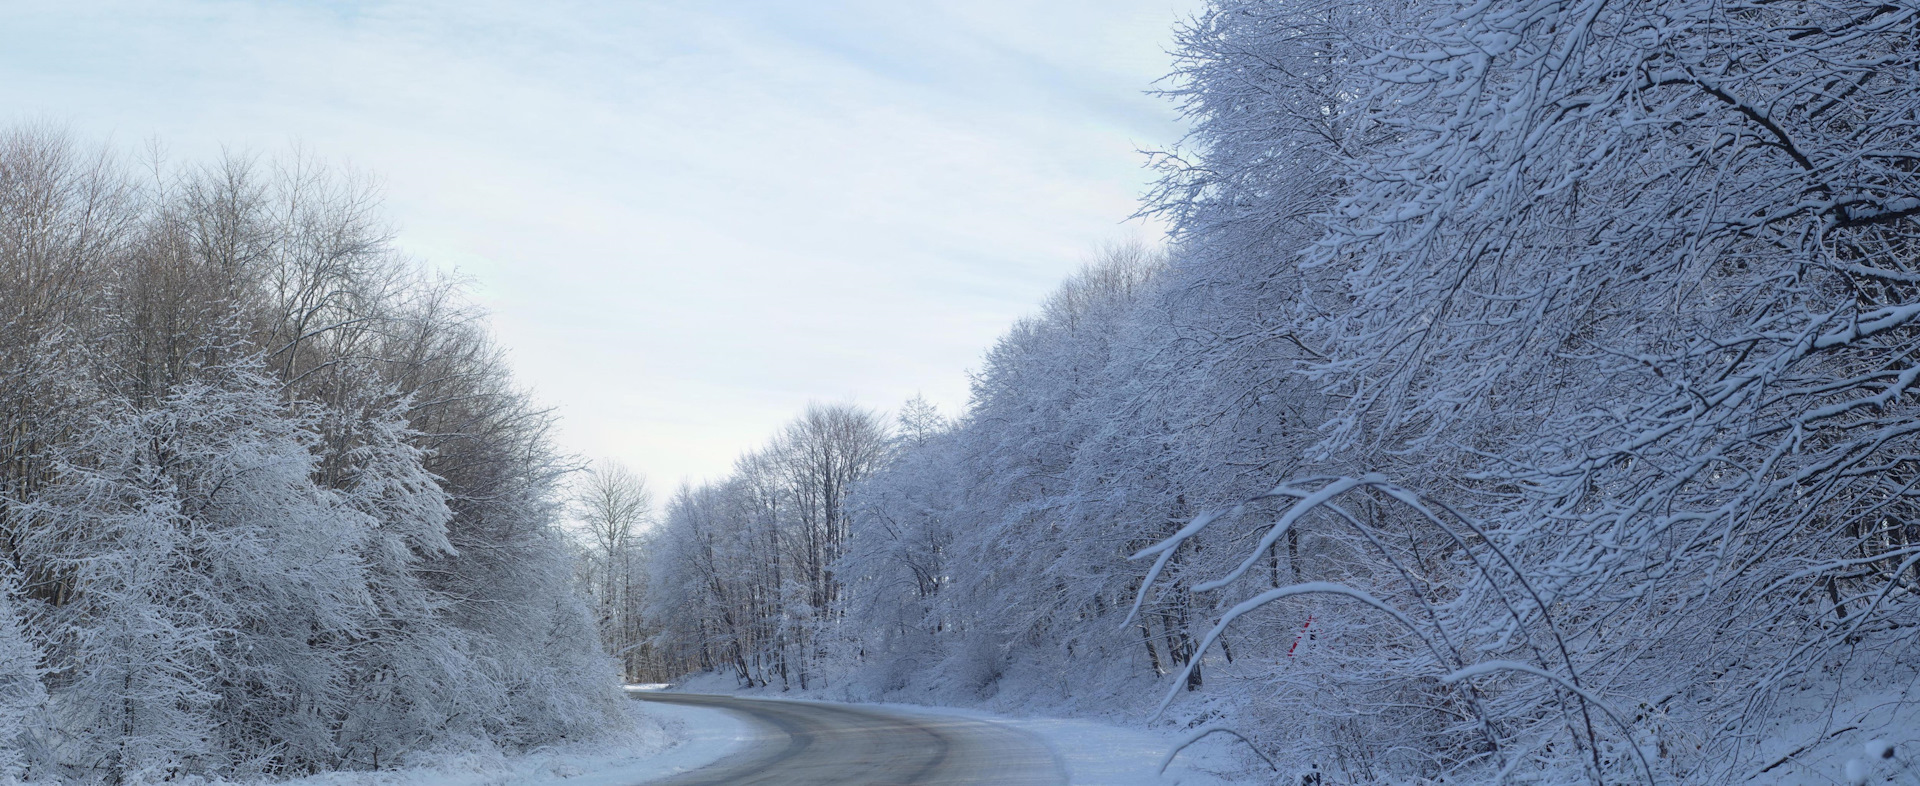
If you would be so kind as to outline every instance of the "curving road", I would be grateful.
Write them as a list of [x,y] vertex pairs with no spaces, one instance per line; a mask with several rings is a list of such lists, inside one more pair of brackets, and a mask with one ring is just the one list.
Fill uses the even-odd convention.
[[982,784],[1013,786],[1064,786],[1067,782],[1063,767],[1042,742],[1025,732],[987,721],[840,705],[747,699],[727,696],[665,693],[634,693],[634,699],[715,708],[741,715],[756,730],[756,738],[745,750],[700,769],[652,782],[647,786],[707,786],[769,784],[788,786],[899,786]]

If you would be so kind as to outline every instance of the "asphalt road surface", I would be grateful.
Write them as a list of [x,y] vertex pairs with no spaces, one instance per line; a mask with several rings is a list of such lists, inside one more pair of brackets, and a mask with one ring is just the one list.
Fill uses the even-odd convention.
[[756,738],[741,751],[703,768],[651,782],[647,786],[748,786],[758,784],[790,786],[900,786],[980,784],[1011,786],[1066,786],[1065,770],[1044,744],[1030,734],[990,721],[924,715],[855,706],[746,699],[726,696],[648,692],[631,694],[634,699],[715,708],[740,715],[754,730]]

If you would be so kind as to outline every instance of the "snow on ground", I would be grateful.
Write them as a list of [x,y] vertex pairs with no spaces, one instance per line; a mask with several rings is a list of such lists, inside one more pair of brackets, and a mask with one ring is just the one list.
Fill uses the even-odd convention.
[[[751,735],[747,725],[729,713],[704,708],[634,702],[629,711],[635,723],[631,734],[614,734],[612,739],[567,746],[550,746],[519,755],[492,753],[465,753],[426,757],[410,766],[376,772],[332,772],[288,782],[300,786],[546,786],[550,784],[573,786],[630,786],[705,766],[737,750]],[[628,686],[628,690],[660,689],[665,686]]]
[[1774,721],[1757,730],[1762,754],[1746,769],[1753,770],[1746,782],[1759,786],[1796,786],[1800,784],[1851,784],[1884,783],[1920,786],[1920,670],[1914,662],[1889,666],[1877,659],[1866,665],[1834,663],[1825,679],[1801,678],[1796,697],[1785,702]]
[[[658,720],[677,740],[673,747],[636,764],[634,769],[624,770],[618,783],[628,784],[699,768],[729,755],[741,748],[755,736],[746,723],[731,713],[707,708],[680,705],[635,702],[637,710]],[[667,685],[628,685],[630,691],[662,690]],[[594,786],[586,781],[572,780],[569,784]]]

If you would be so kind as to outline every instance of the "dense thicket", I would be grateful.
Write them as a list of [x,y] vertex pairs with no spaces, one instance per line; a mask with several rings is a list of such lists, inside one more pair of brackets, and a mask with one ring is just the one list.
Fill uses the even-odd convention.
[[1915,341],[1920,339],[1920,5],[1900,3],[1632,3],[1454,0],[1427,3],[1216,0],[1179,32],[1172,94],[1194,123],[1186,145],[1155,158],[1164,178],[1147,206],[1175,224],[1166,260],[1123,250],[1082,273],[987,353],[968,410],[950,424],[916,414],[848,502],[853,515],[835,569],[839,590],[838,648],[816,673],[852,695],[1114,704],[1157,677],[1176,721],[1235,726],[1288,773],[1350,781],[1740,782],[1758,774],[1810,781],[1840,776],[1806,763],[1910,723],[1920,575]]
[[123,164],[110,152],[82,150],[57,133],[29,126],[0,134],[0,555],[0,778],[119,782],[375,768],[435,745],[521,746],[594,731],[618,711],[590,620],[574,593],[566,544],[554,534],[554,484],[565,468],[548,443],[549,417],[514,387],[499,352],[457,286],[400,257],[389,246],[372,190],[302,157],[272,164],[237,156],[201,165]]

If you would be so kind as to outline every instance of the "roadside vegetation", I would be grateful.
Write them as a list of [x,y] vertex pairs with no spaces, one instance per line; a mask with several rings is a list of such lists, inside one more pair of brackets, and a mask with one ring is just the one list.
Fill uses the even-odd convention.
[[448,747],[510,750],[598,733],[623,716],[591,619],[574,592],[568,547],[556,527],[556,483],[568,468],[549,443],[550,416],[517,388],[480,312],[453,282],[393,251],[374,189],[306,157],[173,162],[80,145],[54,129],[30,126],[0,131],[0,687],[0,779],[96,783],[252,778],[389,767],[425,750]]
[[985,353],[967,409],[947,418],[910,404],[887,432],[877,414],[819,407],[726,479],[676,493],[650,543],[646,608],[657,676],[691,668],[858,698],[1150,711],[1195,730],[1232,728],[1294,782],[1742,782],[1754,777],[1807,781],[1895,772],[1915,751],[1915,631],[1920,631],[1920,398],[1920,257],[1920,8],[1898,3],[1215,2],[1177,32],[1178,70],[1165,88],[1194,124],[1184,145],[1152,157],[1163,177],[1142,208],[1174,225],[1166,248],[1107,251]]

